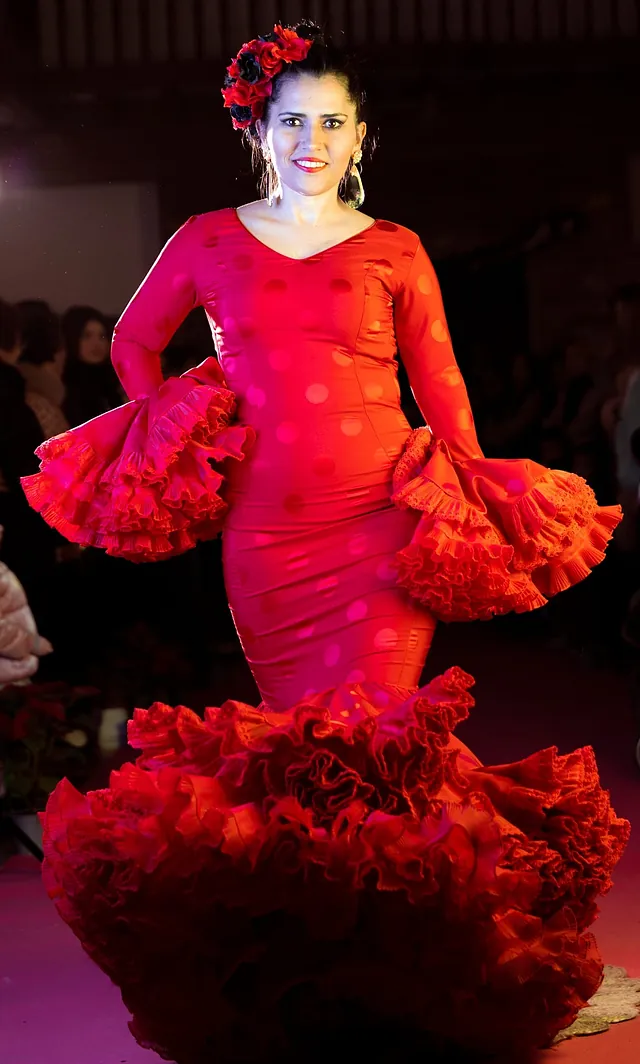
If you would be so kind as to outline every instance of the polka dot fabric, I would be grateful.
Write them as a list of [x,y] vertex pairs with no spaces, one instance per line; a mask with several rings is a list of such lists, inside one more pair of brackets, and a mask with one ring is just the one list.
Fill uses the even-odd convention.
[[[165,288],[164,273],[192,277],[192,285],[171,289],[176,323],[195,300],[206,308],[226,382],[236,397],[238,421],[254,428],[256,440],[244,470],[228,469],[226,500],[229,506],[222,538],[227,595],[243,648],[265,703],[281,711],[302,697],[307,689],[320,690],[358,675],[416,690],[436,623],[430,613],[397,583],[396,553],[411,540],[420,515],[397,508],[391,500],[392,471],[411,430],[399,406],[393,302],[401,301],[418,243],[413,232],[381,220],[362,233],[301,262],[273,252],[246,230],[233,209],[202,216],[186,225],[161,258],[118,324],[116,344],[138,344],[135,380],[124,375],[123,385],[136,395],[155,382],[152,356],[146,355],[145,323]],[[420,265],[420,292],[430,287]]]
[[[146,415],[165,403],[190,459],[206,459],[212,410],[218,410],[217,454],[224,483],[223,565],[228,599],[242,646],[263,699],[258,708],[231,700],[199,717],[183,706],[137,710],[128,735],[140,758],[112,774],[109,788],[82,796],[65,780],[53,792],[44,819],[44,875],[49,895],[95,961],[121,989],[136,1040],[164,1058],[192,1064],[207,1060],[303,1059],[318,1031],[342,1020],[335,1003],[352,1002],[355,1014],[415,1034],[490,1052],[546,1045],[594,994],[603,968],[589,929],[629,832],[600,788],[592,750],[561,756],[549,749],[513,765],[484,767],[452,733],[469,712],[471,677],[456,669],[419,688],[436,620],[456,597],[505,598],[498,577],[514,560],[531,581],[541,543],[565,553],[564,575],[577,571],[572,548],[596,513],[569,481],[548,480],[526,463],[492,463],[481,455],[462,378],[456,366],[435,274],[417,235],[387,220],[302,261],[275,253],[250,234],[232,209],[192,218],[170,241],[117,324],[112,358],[138,417],[140,432],[124,466],[128,476],[158,456],[145,453]],[[197,368],[193,382],[162,384],[159,355],[182,320],[198,304],[206,309],[225,386]],[[416,438],[401,411],[396,371],[398,348],[429,429]],[[178,513],[201,484],[185,465],[182,482],[163,469],[166,512]],[[103,454],[123,446],[106,415],[69,435],[101,437]],[[79,505],[91,509],[91,486],[77,469]],[[140,522],[135,493],[125,496],[130,522]],[[593,539],[581,560],[594,563],[603,543]],[[325,1032],[333,1046],[353,1041],[330,1026]],[[205,387],[200,420],[194,421],[192,403]],[[143,500],[153,507],[155,471]],[[73,461],[62,474],[74,484]]]
[[[415,232],[381,219],[357,234],[302,260],[277,253],[247,231],[236,210],[226,209],[190,218],[168,243],[116,326],[111,357],[144,430],[148,404],[169,408],[179,386],[161,379],[159,354],[187,313],[200,304],[208,316],[224,386],[214,393],[219,404],[233,398],[238,432],[245,429],[252,448],[246,461],[236,443],[218,494],[220,475],[203,498],[197,476],[179,490],[197,497],[198,528],[173,501],[170,469],[163,500],[165,523],[178,526],[165,540],[176,551],[223,528],[223,557],[228,598],[242,645],[265,703],[275,710],[287,709],[307,691],[341,683],[360,668],[372,680],[416,690],[436,619],[463,620],[541,606],[548,596],[582,578],[599,559],[619,516],[615,508],[599,508],[584,481],[528,463],[485,460],[479,446],[464,381],[456,364],[435,271]],[[418,447],[400,407],[397,357],[403,358],[417,402],[431,431],[421,430],[430,443]],[[65,454],[64,480],[70,458],[108,427],[98,420],[67,435],[80,443]],[[129,485],[124,495],[131,531],[142,522]],[[79,485],[85,511],[75,502],[74,520],[87,528],[86,489]],[[218,507],[216,522],[202,520],[209,500]],[[178,405],[170,414],[184,428],[188,412]],[[38,475],[27,488],[37,500],[42,486]],[[152,501],[145,502],[146,526],[153,526]],[[153,467],[148,490],[152,495],[158,469]],[[107,497],[122,500],[123,491],[109,491]]]

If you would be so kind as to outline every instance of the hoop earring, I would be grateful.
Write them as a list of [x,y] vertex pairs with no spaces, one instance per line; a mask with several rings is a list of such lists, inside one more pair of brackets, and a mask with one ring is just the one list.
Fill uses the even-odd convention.
[[354,209],[359,209],[362,205],[365,199],[365,192],[360,173],[357,167],[362,158],[362,151],[357,149],[351,161],[351,168],[347,177],[345,189],[346,195],[345,200],[348,206]]
[[270,153],[265,154],[265,162],[267,170],[266,177],[266,196],[269,207],[273,205],[274,201],[280,199],[282,194],[281,184],[272,163]]

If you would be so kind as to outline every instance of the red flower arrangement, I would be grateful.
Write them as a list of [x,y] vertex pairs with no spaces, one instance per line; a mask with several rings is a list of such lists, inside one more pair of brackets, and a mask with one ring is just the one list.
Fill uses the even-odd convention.
[[272,93],[272,79],[283,69],[284,65],[306,58],[314,38],[299,36],[297,30],[276,24],[272,32],[244,44],[228,68],[222,92],[225,107],[230,108],[234,129],[246,129],[263,115],[266,100]]

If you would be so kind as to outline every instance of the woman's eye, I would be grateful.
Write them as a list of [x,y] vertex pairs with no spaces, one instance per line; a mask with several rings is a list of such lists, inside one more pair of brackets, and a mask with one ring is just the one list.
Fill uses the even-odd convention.
[[[325,123],[325,125],[332,129],[340,128],[343,123],[336,119],[328,119]],[[300,120],[296,118],[284,118],[284,124],[291,127],[295,126],[300,124]]]

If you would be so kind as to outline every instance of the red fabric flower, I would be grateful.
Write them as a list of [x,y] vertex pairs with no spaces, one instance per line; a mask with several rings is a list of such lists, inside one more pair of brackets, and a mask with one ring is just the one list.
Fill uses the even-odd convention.
[[255,39],[243,45],[236,57],[228,66],[224,85],[221,90],[225,107],[230,108],[233,126],[237,129],[246,129],[262,116],[266,100],[272,93],[272,80],[283,68],[285,64],[305,59],[313,40],[299,37],[294,29],[276,24],[268,39]]
[[112,774],[110,788],[81,797],[66,781],[55,790],[43,819],[46,889],[89,953],[120,987],[138,1041],[168,1059],[194,1064],[210,1058],[255,1059],[303,1051],[320,1030],[331,1042],[361,1025],[375,1039],[381,1022],[410,1037],[409,1046],[455,1037],[457,1044],[490,1051],[543,1045],[571,1021],[599,985],[603,969],[593,940],[583,929],[593,917],[596,895],[607,889],[629,827],[614,816],[588,750],[560,759],[553,750],[511,766],[485,768],[451,732],[472,706],[471,677],[455,668],[413,694],[371,682],[335,687],[276,715],[235,701],[207,710],[204,721],[185,707],[136,710],[129,739],[141,752],[137,763]]
[[273,32],[275,33],[278,39],[274,43],[274,52],[284,61],[290,62],[302,60],[307,56],[310,47],[312,43],[311,39],[300,37],[293,28],[276,25]]
[[[253,49],[257,57],[265,78],[271,78],[281,71],[285,58],[282,54],[281,50],[276,42],[262,41],[253,42]],[[299,57],[292,55],[289,61]],[[306,53],[298,58],[305,58]]]

